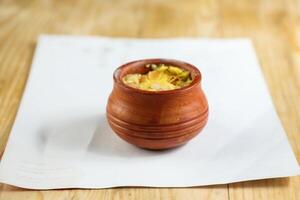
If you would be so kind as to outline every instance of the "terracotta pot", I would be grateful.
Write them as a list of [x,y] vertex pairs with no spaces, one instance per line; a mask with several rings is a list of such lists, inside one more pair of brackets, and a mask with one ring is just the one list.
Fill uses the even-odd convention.
[[[208,103],[200,85],[201,77],[200,71],[192,65],[178,60],[158,59],[147,59],[130,62],[119,67],[114,73],[114,86],[109,98],[107,106],[107,118],[110,125],[114,132],[123,139],[132,144],[142,148],[151,149],[155,150],[173,148],[184,144],[197,135],[202,130],[206,123],[208,118]],[[193,80],[191,84],[185,87],[179,89],[164,91],[146,91],[129,87],[122,82],[122,77],[130,73],[146,73],[149,69],[144,66],[147,64],[158,64],[163,63],[169,65],[177,66],[183,69],[190,71]]]

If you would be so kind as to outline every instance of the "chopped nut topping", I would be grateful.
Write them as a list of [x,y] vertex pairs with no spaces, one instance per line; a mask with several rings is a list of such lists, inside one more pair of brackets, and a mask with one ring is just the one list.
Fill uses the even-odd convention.
[[143,90],[154,91],[158,91],[171,90],[180,88],[184,87],[188,85],[192,82],[192,80],[190,76],[190,72],[175,66],[171,66],[163,64],[147,64],[146,67],[151,69],[148,73],[144,74],[127,74],[124,78],[123,76],[123,81],[126,85]]

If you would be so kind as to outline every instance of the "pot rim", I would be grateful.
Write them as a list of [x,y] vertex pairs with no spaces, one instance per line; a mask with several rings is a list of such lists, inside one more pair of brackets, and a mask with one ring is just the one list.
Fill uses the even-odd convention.
[[[184,92],[196,87],[200,84],[202,77],[201,73],[198,68],[191,64],[186,62],[174,59],[156,58],[152,58],[148,59],[145,59],[135,60],[124,64],[120,66],[114,71],[113,75],[114,83],[121,87],[129,92],[133,92],[152,95],[174,94],[175,93]],[[134,65],[138,65],[143,66],[147,64],[154,64],[152,63],[171,64],[187,70],[194,75],[192,82],[188,85],[181,88],[171,90],[157,91],[153,91],[143,90],[136,88],[131,87],[125,84],[121,79],[120,75],[121,73],[124,69]]]

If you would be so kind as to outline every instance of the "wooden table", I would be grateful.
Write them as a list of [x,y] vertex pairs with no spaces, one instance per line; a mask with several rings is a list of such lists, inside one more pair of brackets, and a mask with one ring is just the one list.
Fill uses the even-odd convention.
[[[62,0],[53,1],[49,0],[34,1],[26,0],[0,0],[0,155],[2,154],[17,112],[30,67],[38,35],[43,34],[64,34],[97,35],[119,37],[150,38],[186,36],[191,37],[215,37],[219,38],[248,37],[253,40],[262,69],[272,95],[274,103],[286,131],[290,143],[300,162],[300,0],[254,0],[242,1],[226,0],[222,1],[214,0],[126,0],[84,0],[80,1]],[[30,191],[0,184],[0,200],[15,199],[122,199],[147,199],[151,200],[160,199],[183,199],[187,200],[210,199],[245,199],[260,199],[264,200],[271,199],[300,200],[300,176],[296,177],[246,182],[216,186],[174,189],[142,188],[131,188],[87,190]]]

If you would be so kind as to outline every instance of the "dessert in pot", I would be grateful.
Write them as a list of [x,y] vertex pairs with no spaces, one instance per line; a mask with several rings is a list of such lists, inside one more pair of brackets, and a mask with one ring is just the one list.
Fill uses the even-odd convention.
[[169,65],[161,64],[149,64],[145,66],[151,69],[145,74],[141,74],[137,73],[133,74],[128,74],[122,78],[124,83],[132,87],[137,88],[142,90],[155,91],[171,90],[181,88],[188,85],[192,82],[189,71],[182,69],[178,67]]
[[107,103],[107,117],[109,124],[114,132],[120,137],[126,141],[141,148],[156,150],[173,148],[183,145],[200,133],[206,124],[208,117],[208,104],[200,83],[202,78],[199,70],[194,66],[188,63],[182,61],[166,59],[144,59],[125,64],[116,69],[113,76],[114,82],[114,86]]

